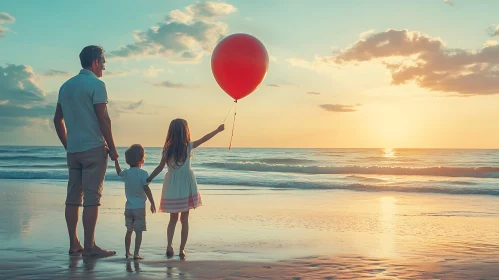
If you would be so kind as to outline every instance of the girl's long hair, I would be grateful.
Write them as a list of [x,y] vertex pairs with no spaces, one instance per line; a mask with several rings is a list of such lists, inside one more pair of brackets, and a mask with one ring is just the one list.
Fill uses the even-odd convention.
[[169,168],[175,168],[181,166],[186,161],[188,154],[187,156],[188,145],[190,141],[190,132],[188,124],[186,120],[182,119],[175,119],[171,121],[169,128],[167,136],[163,150],[163,155],[166,155],[166,162]]

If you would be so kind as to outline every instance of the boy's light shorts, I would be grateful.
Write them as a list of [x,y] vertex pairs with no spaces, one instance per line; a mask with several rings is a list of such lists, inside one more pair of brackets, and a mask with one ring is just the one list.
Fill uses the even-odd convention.
[[146,224],[146,213],[145,208],[140,208],[142,209],[125,209],[124,216],[125,214],[125,224],[127,228],[127,231],[147,231]]

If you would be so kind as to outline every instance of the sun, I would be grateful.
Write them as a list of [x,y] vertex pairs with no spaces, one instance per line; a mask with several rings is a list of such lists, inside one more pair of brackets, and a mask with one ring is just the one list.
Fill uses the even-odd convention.
[[382,153],[384,154],[382,156],[386,158],[392,158],[396,157],[395,150],[391,148],[385,148]]

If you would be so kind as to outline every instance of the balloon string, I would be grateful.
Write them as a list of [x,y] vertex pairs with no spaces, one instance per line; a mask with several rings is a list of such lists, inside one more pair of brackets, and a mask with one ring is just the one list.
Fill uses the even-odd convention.
[[[226,124],[225,123],[225,122],[228,116],[232,109],[235,105],[236,104],[232,104],[232,105],[227,112],[227,113],[222,123]],[[233,102],[236,103],[237,103],[237,101]]]
[[232,132],[230,140],[230,142],[228,150],[230,151],[233,137],[234,133],[235,123],[236,117],[237,101],[236,99],[234,102],[235,103],[234,108],[235,108],[234,111],[234,116],[233,121]]

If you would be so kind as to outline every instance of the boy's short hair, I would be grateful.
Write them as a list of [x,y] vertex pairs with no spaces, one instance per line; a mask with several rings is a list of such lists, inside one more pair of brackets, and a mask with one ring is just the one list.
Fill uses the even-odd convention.
[[131,166],[136,166],[142,161],[145,159],[145,151],[142,145],[138,144],[135,144],[129,147],[125,152],[125,158],[127,163]]

